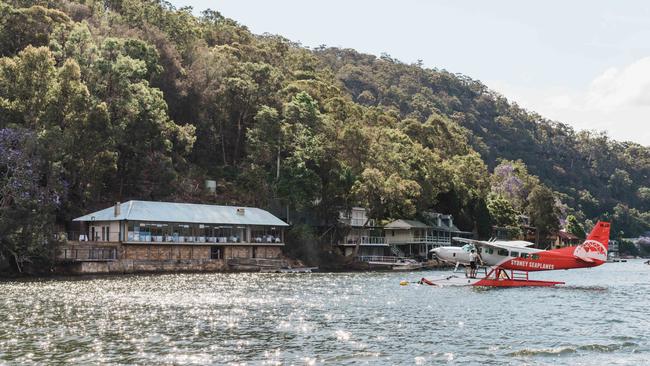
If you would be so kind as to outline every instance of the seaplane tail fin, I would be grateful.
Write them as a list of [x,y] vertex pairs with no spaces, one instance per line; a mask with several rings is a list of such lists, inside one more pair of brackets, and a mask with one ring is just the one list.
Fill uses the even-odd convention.
[[608,248],[608,244],[610,233],[610,223],[606,222],[599,221],[595,226],[587,237],[585,243],[588,241],[595,241],[603,245],[606,251]]
[[608,243],[610,231],[610,223],[599,221],[595,226],[584,242],[576,247],[573,254],[578,258],[586,262],[593,262],[596,260],[603,262],[607,260]]

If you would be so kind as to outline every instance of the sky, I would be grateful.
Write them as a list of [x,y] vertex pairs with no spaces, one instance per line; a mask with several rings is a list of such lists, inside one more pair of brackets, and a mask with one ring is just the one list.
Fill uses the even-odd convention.
[[605,131],[614,139],[634,141],[650,147],[650,2],[623,0],[524,1],[518,0],[467,1],[463,0],[434,1],[416,0],[273,0],[171,0],[176,7],[192,6],[196,15],[208,8],[216,10],[246,26],[253,32],[278,34],[309,47],[323,45],[350,48],[376,55],[386,53],[406,63],[422,61],[424,66],[463,74],[478,80],[523,107],[552,120],[566,123],[577,129]]

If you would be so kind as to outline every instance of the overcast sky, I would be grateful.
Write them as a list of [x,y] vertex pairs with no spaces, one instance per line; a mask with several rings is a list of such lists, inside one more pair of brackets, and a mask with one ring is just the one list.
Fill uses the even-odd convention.
[[614,139],[635,141],[650,146],[650,1],[622,1],[582,0],[576,1],[540,0],[536,2],[516,0],[471,1],[379,0],[274,0],[171,0],[175,6],[192,6],[196,14],[209,7],[247,26],[255,33],[267,32],[281,35],[310,47],[322,45],[351,48],[377,55],[385,53],[406,63],[422,60],[426,67],[434,67],[464,74],[479,80],[518,104],[551,119],[567,123],[579,129],[606,130]]

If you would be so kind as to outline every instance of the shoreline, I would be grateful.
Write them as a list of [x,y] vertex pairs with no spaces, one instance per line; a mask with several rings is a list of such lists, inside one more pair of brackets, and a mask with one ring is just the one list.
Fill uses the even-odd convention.
[[[266,273],[273,274],[277,272],[264,271],[260,268],[239,269],[231,268],[226,264],[222,263],[216,268],[200,268],[180,267],[170,268],[170,266],[188,264],[188,260],[172,260],[170,261],[139,261],[144,263],[137,263],[133,266],[124,266],[124,263],[114,263],[113,270],[91,271],[87,269],[83,271],[70,269],[69,265],[77,265],[85,263],[98,263],[96,262],[85,262],[66,264],[59,263],[51,272],[37,272],[6,274],[0,274],[0,282],[7,282],[27,280],[39,280],[80,279],[89,278],[140,275],[198,274],[208,274],[221,273],[225,274],[248,273]],[[430,263],[419,268],[406,268],[402,270],[395,270],[389,267],[383,267],[370,266],[365,263],[356,262],[346,265],[342,268],[328,267],[319,268],[308,273],[299,274],[324,273],[354,273],[377,272],[414,272],[432,270],[442,270],[454,267],[443,263]],[[307,267],[295,267],[291,267],[295,269]]]

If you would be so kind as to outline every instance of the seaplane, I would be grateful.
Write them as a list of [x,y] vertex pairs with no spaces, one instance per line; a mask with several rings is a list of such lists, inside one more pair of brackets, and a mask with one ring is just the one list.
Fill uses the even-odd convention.
[[466,245],[462,247],[439,247],[431,250],[440,260],[452,263],[469,265],[469,254],[473,248],[478,252],[484,267],[484,276],[475,278],[466,276],[451,275],[436,279],[430,279],[422,278],[418,283],[436,286],[476,286],[499,287],[552,286],[564,284],[564,282],[535,280],[529,279],[529,272],[596,267],[606,262],[610,229],[610,223],[599,221],[581,245],[548,250],[532,248],[533,243],[522,241],[484,241],[461,238],[453,238]]

